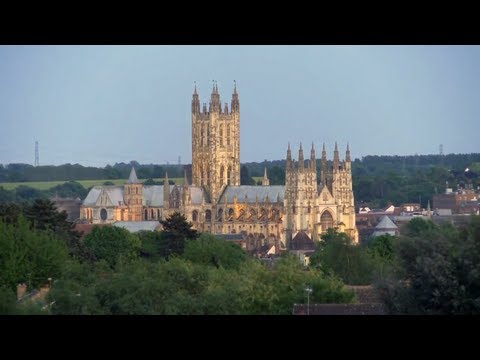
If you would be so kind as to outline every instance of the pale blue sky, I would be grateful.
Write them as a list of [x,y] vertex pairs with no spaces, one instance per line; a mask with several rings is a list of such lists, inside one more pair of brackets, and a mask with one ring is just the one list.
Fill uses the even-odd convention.
[[335,140],[343,151],[349,141],[353,158],[371,155],[437,154],[442,143],[445,153],[464,153],[479,152],[478,143],[480,124],[480,46],[251,46],[0,46],[0,163],[24,162],[33,164],[35,139],[40,143],[40,164],[77,163],[96,166],[136,160],[142,163],[176,163],[180,155],[183,163],[191,163],[191,98],[194,80],[198,84],[201,103],[209,101],[213,79],[217,80],[222,103],[230,102],[234,79],[237,81],[241,110],[241,162],[283,159],[290,140],[296,158],[299,141],[309,148],[312,140],[319,151],[325,141],[331,158]]

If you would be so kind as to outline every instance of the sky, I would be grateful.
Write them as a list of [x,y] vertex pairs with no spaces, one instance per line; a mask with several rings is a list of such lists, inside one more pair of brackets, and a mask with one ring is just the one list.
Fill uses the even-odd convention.
[[289,141],[296,159],[300,142],[308,149],[313,141],[319,156],[322,144],[326,143],[328,158],[332,157],[336,140],[343,156],[348,141],[353,159],[369,155],[395,155],[438,154],[441,143],[445,154],[479,152],[478,141],[480,126],[480,46],[271,46],[265,45],[243,46],[80,46],[69,46],[0,46],[0,163],[34,163],[35,141],[39,143],[39,165],[81,164],[87,166],[101,166],[134,160],[147,164],[183,163],[191,163],[191,101],[195,80],[198,86],[201,103],[209,102],[213,80],[217,81],[222,104],[230,101],[235,79],[239,95],[241,115],[241,162],[284,159]]

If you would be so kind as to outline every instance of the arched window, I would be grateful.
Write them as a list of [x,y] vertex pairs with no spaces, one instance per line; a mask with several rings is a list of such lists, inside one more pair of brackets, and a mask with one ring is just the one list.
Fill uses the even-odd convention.
[[217,221],[221,221],[219,222],[223,221],[223,210],[221,207],[218,211],[217,216]]
[[233,221],[234,217],[234,210],[233,208],[229,208],[228,215],[229,221]]
[[203,165],[200,164],[199,170],[200,182],[200,186],[203,186],[204,184],[204,178],[203,169]]
[[260,211],[260,218],[263,220],[267,220],[267,213],[266,209],[262,208]]
[[160,214],[160,209],[157,209],[157,218],[159,221],[161,217]]
[[204,143],[204,132],[203,125],[199,125],[201,126],[200,141],[200,146],[203,147]]
[[326,232],[328,228],[332,228],[333,226],[333,218],[330,212],[328,211],[324,211],[324,212],[321,216],[321,222],[322,232]]
[[231,166],[228,166],[227,173],[227,184],[230,185],[231,185],[231,176],[232,170]]
[[148,218],[148,211],[146,208],[144,211],[144,220],[147,220]]
[[198,211],[196,210],[195,209],[192,213],[192,220],[193,222],[197,222],[198,220]]
[[225,182],[225,177],[224,179],[225,174],[225,170],[223,164],[220,169],[220,185],[223,185]]
[[229,146],[230,144],[230,125],[227,125],[226,132],[226,145]]
[[100,212],[100,216],[102,221],[105,221],[107,218],[107,210],[104,208],[102,208]]
[[207,144],[209,147],[210,143],[210,129],[207,123],[206,127],[207,125]]
[[155,217],[154,209],[151,209],[151,219],[154,219]]
[[223,139],[223,134],[224,130],[223,128],[223,124],[220,124],[219,129],[219,142],[221,147],[223,147],[224,142]]
[[211,210],[206,210],[205,215],[205,221],[207,222],[211,222]]

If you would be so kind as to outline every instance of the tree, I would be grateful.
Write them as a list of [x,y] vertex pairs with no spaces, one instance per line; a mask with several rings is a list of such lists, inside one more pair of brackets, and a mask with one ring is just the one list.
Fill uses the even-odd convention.
[[341,278],[346,283],[352,285],[361,285],[370,284],[372,280],[374,265],[365,248],[352,244],[352,239],[345,233],[339,233],[337,229],[330,228],[322,237],[323,241],[318,244],[315,253],[311,256],[310,261],[312,267],[317,267],[327,274],[334,274]]
[[91,233],[86,236],[84,240],[85,245],[93,254],[97,260],[103,259],[113,268],[120,261],[131,261],[138,258],[141,242],[137,236],[122,228],[111,226],[94,226]]
[[173,255],[179,255],[183,254],[185,246],[185,242],[188,240],[193,240],[197,238],[198,234],[196,230],[192,229],[192,224],[188,222],[184,216],[178,212],[175,212],[165,220],[160,221],[163,227],[163,231],[166,241],[165,254],[167,258]]
[[137,234],[141,241],[140,256],[154,262],[167,257],[167,240],[165,236],[164,232],[154,231],[141,231]]
[[212,265],[218,268],[222,267],[226,269],[237,269],[246,259],[246,253],[240,246],[234,243],[228,242],[210,234],[203,234],[196,240],[191,240],[187,242],[183,256],[186,259],[199,264]]
[[64,264],[68,257],[67,249],[64,243],[56,238],[51,232],[34,229],[31,229],[29,222],[21,214],[15,223],[9,224],[0,219],[0,286],[6,286],[15,291],[18,283],[26,283],[30,289],[36,288],[46,283],[48,278],[57,278],[61,275]]
[[241,167],[240,174],[240,181],[241,185],[255,185],[255,180],[250,176],[248,168],[244,165]]
[[34,227],[40,230],[51,230],[57,237],[65,242],[71,255],[79,257],[81,259],[89,259],[91,256],[83,244],[80,240],[80,234],[75,229],[75,224],[67,220],[68,215],[64,212],[58,212],[54,203],[47,199],[36,199],[31,206],[28,205],[24,207],[24,211],[25,215],[30,221]]

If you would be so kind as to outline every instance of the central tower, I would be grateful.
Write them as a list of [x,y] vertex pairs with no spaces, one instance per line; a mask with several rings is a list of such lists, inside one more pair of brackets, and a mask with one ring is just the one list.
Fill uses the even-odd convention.
[[235,82],[231,101],[230,112],[227,103],[222,107],[216,81],[213,86],[209,107],[204,103],[201,110],[196,84],[194,90],[192,102],[192,186],[204,186],[210,195],[212,203],[217,203],[220,195],[226,185],[240,186],[240,108],[238,95]]

